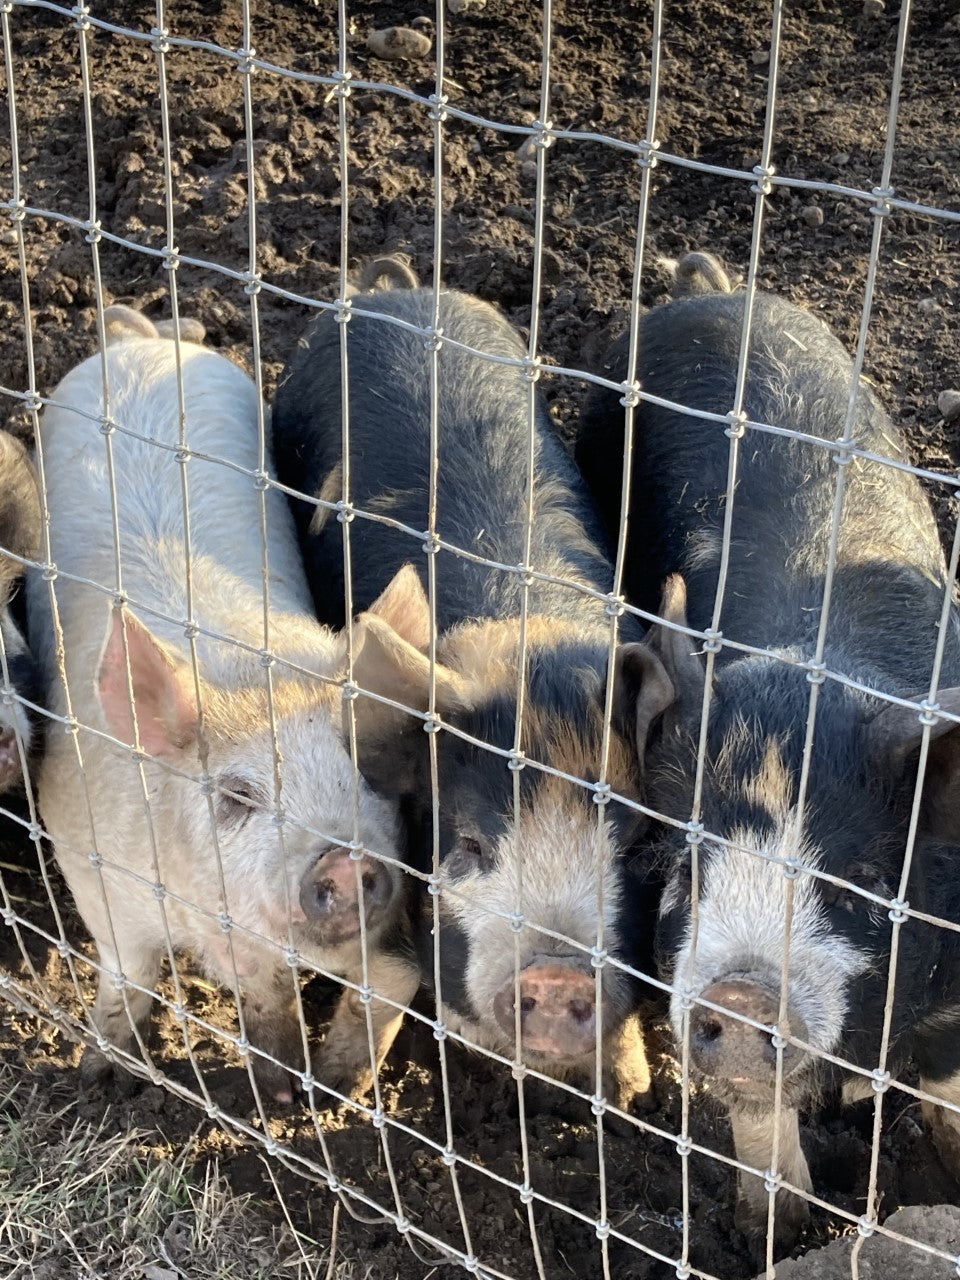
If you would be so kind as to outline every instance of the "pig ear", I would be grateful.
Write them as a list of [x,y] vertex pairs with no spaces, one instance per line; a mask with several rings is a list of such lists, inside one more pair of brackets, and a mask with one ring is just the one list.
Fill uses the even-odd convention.
[[[372,610],[360,615],[354,629],[354,678],[359,687],[381,695],[419,711],[426,711],[429,705],[430,665],[428,658]],[[411,767],[415,764],[417,748],[411,735],[423,732],[422,723],[415,717],[361,694],[354,702],[354,710],[360,768],[371,781],[383,783],[392,790],[403,790],[412,777],[404,776],[403,757],[411,757]],[[462,675],[437,662],[436,667],[436,709],[442,715],[469,705],[469,685]]]
[[[924,791],[921,821],[924,833],[934,838],[951,842],[960,842],[960,726],[954,721],[941,718],[930,728],[930,745],[924,781]],[[915,766],[911,758],[921,745],[923,729],[918,711],[897,705],[888,705],[876,715],[867,728],[867,738],[870,755],[881,762],[890,773],[901,775]],[[960,687],[938,690],[937,699],[940,709],[960,717]],[[926,691],[911,696],[914,701],[921,702],[928,696]]]
[[622,646],[617,657],[616,718],[626,732],[634,732],[641,759],[646,749],[651,730],[658,718],[669,712],[672,719],[679,723],[697,712],[702,701],[704,678],[703,664],[694,638],[673,628],[687,626],[685,581],[678,575],[672,575],[665,584],[659,612],[661,618],[675,626],[655,623],[642,643]]
[[105,308],[103,315],[105,338],[107,347],[132,338],[156,339],[159,332],[153,322],[141,312],[123,304],[113,304]]
[[430,636],[430,616],[428,599],[414,566],[408,563],[401,568],[382,593],[370,607],[368,614],[381,619],[390,625],[395,633],[414,648],[425,652],[429,648]]
[[150,632],[132,615],[115,609],[98,671],[98,693],[108,726],[116,737],[132,745],[134,738],[123,636],[125,622],[127,652],[141,748],[153,756],[172,755],[195,739],[198,726],[197,709],[179,677],[173,659]]

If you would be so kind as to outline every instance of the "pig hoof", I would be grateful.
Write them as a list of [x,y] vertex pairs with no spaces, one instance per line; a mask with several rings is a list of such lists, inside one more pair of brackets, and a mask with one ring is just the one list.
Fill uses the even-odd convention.
[[[782,1191],[777,1195],[775,1222],[775,1258],[781,1258],[793,1248],[810,1219],[809,1205],[797,1196]],[[738,1204],[735,1215],[735,1225],[744,1235],[758,1265],[763,1266],[766,1254],[767,1220],[767,1203],[765,1195],[762,1201],[747,1203],[742,1201]]]
[[89,1045],[83,1052],[80,1065],[80,1082],[83,1090],[92,1090],[101,1088],[110,1083],[114,1077],[114,1066],[104,1053]]
[[938,1108],[928,1119],[929,1130],[941,1162],[949,1174],[960,1182],[960,1128],[955,1114],[946,1115]]

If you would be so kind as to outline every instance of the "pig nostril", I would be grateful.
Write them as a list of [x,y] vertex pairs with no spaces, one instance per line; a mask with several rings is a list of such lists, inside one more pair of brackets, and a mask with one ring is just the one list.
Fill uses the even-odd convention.
[[705,1045],[711,1045],[716,1043],[721,1037],[723,1033],[723,1028],[719,1019],[704,1019],[698,1027],[696,1033],[696,1037],[698,1041]]
[[376,885],[376,878],[370,871],[362,873],[361,879],[364,893],[372,893]]
[[574,999],[569,1002],[569,1011],[574,1021],[578,1023],[586,1023],[592,1017],[594,1010],[594,1005],[592,1001],[580,999]]
[[531,996],[523,996],[521,998],[520,1005],[521,1013],[525,1015],[530,1013],[535,1009],[537,1002],[535,998]]

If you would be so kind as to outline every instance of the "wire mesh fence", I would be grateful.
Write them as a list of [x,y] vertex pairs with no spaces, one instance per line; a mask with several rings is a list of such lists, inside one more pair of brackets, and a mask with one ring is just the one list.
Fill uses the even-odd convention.
[[[44,751],[31,753],[19,719],[13,732],[26,802],[2,806],[37,867],[38,899],[18,893],[15,867],[0,867],[7,946],[0,984],[9,1005],[86,1044],[89,1080],[104,1059],[168,1092],[358,1218],[392,1226],[425,1267],[452,1263],[481,1276],[556,1275],[567,1269],[554,1221],[572,1221],[586,1241],[577,1266],[594,1275],[774,1276],[791,1206],[822,1210],[857,1233],[850,1275],[869,1236],[906,1237],[882,1224],[881,1157],[893,1106],[920,1100],[955,1145],[960,1119],[950,992],[920,1019],[936,1043],[916,1086],[893,1052],[905,1019],[902,969],[949,972],[960,921],[927,882],[949,878],[949,839],[928,855],[924,779],[951,775],[936,746],[960,720],[950,686],[956,630],[955,475],[908,461],[893,439],[862,432],[868,348],[889,220],[906,215],[932,236],[960,228],[955,207],[900,195],[895,163],[912,6],[904,0],[887,48],[886,117],[869,184],[776,171],[783,6],[774,2],[761,59],[766,101],[742,150],[755,164],[717,164],[658,141],[672,6],[619,17],[650,32],[643,75],[629,86],[643,108],[639,131],[554,126],[558,37],[570,18],[543,0],[539,71],[525,123],[473,104],[448,72],[448,48],[467,37],[462,7],[436,6],[430,91],[355,73],[356,15],[344,0],[323,16],[337,60],[321,73],[258,54],[259,11],[246,0],[229,14],[240,44],[179,33],[176,7],[112,9],[13,0],[0,7],[9,123],[5,202],[18,280],[23,383],[1,388],[35,441],[43,533],[36,556],[5,548],[29,574],[29,640],[48,675],[42,695],[28,696],[17,681],[9,630],[0,631],[1,704],[34,716]],[[640,415],[673,408],[723,435],[726,463],[705,627],[629,592],[636,489],[611,476],[619,518],[604,583],[536,558],[538,515],[549,503],[541,446],[543,382],[561,398],[577,386],[620,401],[624,472],[646,447]],[[870,220],[865,279],[844,304],[859,324],[839,436],[753,418],[748,411],[771,202],[785,192],[838,202]],[[643,377],[645,287],[661,264],[650,244],[651,213],[663,173],[721,180],[750,202],[732,400],[721,412],[655,393]],[[844,522],[851,473],[867,489],[914,476],[939,492],[954,521],[941,569],[922,570],[940,602],[922,689],[879,687],[868,662],[833,665],[830,616],[850,554]],[[633,252],[624,367],[553,363],[541,326],[553,223],[550,176],[557,151],[573,143],[630,162],[640,179],[620,227]],[[759,440],[772,450],[804,448],[835,467],[812,630],[786,644],[728,631],[744,474]],[[489,350],[451,323],[446,288],[458,284],[448,139],[457,129],[507,142],[527,171],[528,336]],[[822,808],[816,760],[834,692],[900,711],[913,722],[906,819],[874,839],[897,845],[895,878],[850,876],[810,845],[808,816]],[[806,684],[781,838],[759,841],[752,826],[711,825],[716,753],[710,739],[721,667],[734,656],[796,672]],[[418,197],[433,214],[422,315],[398,314],[388,294],[356,295],[354,139],[386,102],[416,114],[430,170]],[[274,227],[264,196],[259,85],[266,79],[300,87],[330,126],[335,148],[313,159],[339,209],[334,290],[319,297],[271,270]],[[443,372],[456,357],[477,380],[495,369],[524,389],[517,529],[474,545],[444,524],[445,466]],[[274,470],[261,317],[266,301],[335,323],[338,463],[315,491]],[[359,337],[375,325],[384,349],[412,337],[425,437],[423,528],[355,498],[354,388],[368,368]],[[658,807],[642,773],[646,742],[624,772],[617,715],[630,677],[621,655],[653,635],[697,654],[704,674],[684,727],[694,745],[684,812]],[[781,951],[767,1011],[712,999],[697,954],[713,946],[710,878],[721,858],[778,887],[763,900]],[[801,1152],[791,1062],[799,1055],[834,1067],[874,1100],[862,1187],[842,1204],[819,1193]],[[178,59],[191,52],[214,78],[234,74],[241,141],[231,174],[237,219],[219,232],[190,226],[178,186],[189,174]],[[116,137],[106,126],[98,59],[137,47],[154,77],[148,128],[158,131],[160,235],[120,230],[103,172],[116,182]],[[44,224],[80,246],[91,284],[94,362],[53,392],[38,371],[31,226]],[[423,571],[422,686],[377,681],[370,599],[360,599],[371,527],[388,532]],[[645,1111],[613,1089],[606,1005],[632,983],[673,1012],[672,1111]],[[30,184],[21,123],[52,142],[55,122],[34,112],[29,57],[52,42],[68,51],[86,166],[86,192]],[[817,955],[850,974],[835,1035],[828,1036],[792,1007],[809,928],[829,935],[819,893],[867,915],[884,947],[863,962],[840,946]],[[714,1028],[752,1026],[773,1052],[768,1088],[731,1109],[734,1155],[692,1047],[694,1011],[712,1012]],[[595,715],[576,752],[553,751],[557,731],[532,688],[546,649],[540,601],[563,598],[556,633],[581,614],[592,651],[553,658],[573,688],[584,661]],[[482,770],[497,769],[504,810],[488,815],[497,831],[457,837],[491,849],[500,895],[476,893],[477,875],[454,875],[447,834],[463,797],[443,787],[446,746]],[[171,323],[138,338],[165,341],[165,381],[132,382],[121,355],[139,322],[109,306],[102,262],[120,253],[132,298],[143,258],[161,263],[165,285],[151,297]],[[559,963],[577,975],[572,1000],[593,1019],[575,1071],[562,1053],[530,1051],[528,969]],[[453,560],[503,582],[516,608],[478,630],[475,671],[450,669],[443,572]],[[426,743],[418,781],[428,797],[414,837],[361,773],[370,721],[405,716],[385,768],[400,772],[413,724]],[[287,496],[307,502],[309,533],[334,530],[343,567],[342,632],[317,624],[292,549]],[[182,278],[242,293],[247,315],[232,318],[252,379],[198,362]],[[624,862],[652,873],[642,890],[661,922],[684,901],[683,943],[653,966],[651,938],[623,939]],[[709,1186],[718,1212],[733,1211],[734,1187],[735,1176],[751,1208],[757,1265],[699,1249]],[[590,1169],[568,1190],[545,1166],[537,1107],[561,1116],[569,1105]],[[399,1106],[386,1054],[402,1017],[431,1092],[430,1119]],[[357,934],[346,947],[317,941],[309,913],[339,876],[357,905]],[[883,962],[869,1054],[845,1055],[856,975]],[[625,1206],[621,1162],[639,1187],[652,1150],[670,1153],[678,1195],[665,1205],[644,1188]],[[468,678],[502,700],[496,734],[459,715]],[[935,1241],[906,1241],[945,1275],[960,1274],[960,1258]],[[501,1081],[492,1132],[470,1072]],[[389,885],[400,945],[386,947],[376,894]],[[336,1011],[323,1037],[309,995],[320,979]],[[241,1064],[244,1082],[225,1100],[217,1075],[224,1061]],[[866,535],[861,558],[891,558],[885,527]],[[373,1135],[360,1168],[343,1146],[343,1132]],[[773,759],[756,776],[772,790],[788,766]],[[506,1212],[523,1224],[506,1247],[495,1237]],[[404,370],[375,373],[388,404]],[[512,976],[494,992],[476,973],[504,967]],[[331,1061],[339,1025],[351,1070]],[[293,1105],[308,1119],[295,1133],[282,1117]],[[151,1018],[165,1027],[159,1051],[148,1033]],[[271,1182],[285,1216],[292,1195]],[[431,1169],[425,1192],[408,1173]]]

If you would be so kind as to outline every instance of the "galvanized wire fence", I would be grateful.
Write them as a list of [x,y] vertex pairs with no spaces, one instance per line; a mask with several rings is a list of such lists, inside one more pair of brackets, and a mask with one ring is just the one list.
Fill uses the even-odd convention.
[[[102,359],[103,414],[87,415],[100,431],[111,477],[115,440],[128,438],[168,452],[177,465],[184,518],[184,612],[162,613],[127,593],[113,488],[115,564],[108,581],[90,582],[55,564],[47,519],[38,559],[26,565],[46,586],[52,623],[60,639],[58,588],[72,580],[104,600],[183,629],[197,699],[204,677],[197,640],[218,640],[262,660],[275,778],[272,804],[281,851],[290,820],[282,806],[284,763],[278,742],[272,682],[285,671],[310,676],[273,649],[268,547],[269,497],[294,492],[270,476],[260,341],[260,299],[267,293],[339,319],[344,396],[342,489],[336,500],[309,499],[341,521],[346,583],[346,673],[340,684],[351,752],[356,760],[355,702],[372,696],[355,684],[350,530],[356,520],[378,520],[410,540],[410,559],[427,552],[431,685],[427,709],[404,708],[427,728],[433,796],[433,855],[430,873],[406,867],[383,849],[366,850],[426,884],[433,914],[432,1009],[398,1007],[433,1033],[442,1101],[443,1141],[422,1133],[385,1105],[377,1072],[368,1102],[336,1096],[310,1072],[310,1037],[299,980],[316,972],[355,993],[365,1011],[372,1066],[377,1058],[371,1007],[385,998],[371,981],[366,944],[359,982],[323,970],[297,950],[290,920],[286,945],[264,936],[288,968],[299,1015],[302,1057],[280,1064],[299,1086],[317,1140],[311,1153],[278,1137],[254,1070],[261,1053],[246,1035],[233,941],[250,929],[234,919],[213,816],[214,799],[202,751],[189,778],[209,796],[211,862],[217,864],[218,900],[186,902],[165,886],[163,839],[155,829],[143,751],[112,739],[129,753],[152,846],[150,878],[110,865],[111,874],[132,877],[153,895],[162,925],[173,995],[143,984],[88,954],[64,922],[64,902],[22,742],[28,816],[0,807],[34,849],[46,900],[41,906],[14,899],[0,870],[3,922],[15,940],[22,967],[0,973],[0,991],[12,1004],[101,1050],[125,1069],[170,1091],[293,1172],[332,1192],[350,1213],[392,1223],[423,1260],[457,1263],[477,1276],[510,1276],[485,1257],[461,1185],[465,1173],[500,1184],[527,1220],[533,1272],[543,1280],[557,1270],[540,1243],[537,1214],[546,1207],[576,1219],[596,1235],[596,1274],[611,1277],[613,1240],[684,1277],[716,1280],[693,1263],[697,1245],[689,1163],[694,1154],[763,1180],[769,1196],[765,1267],[773,1277],[777,1199],[792,1194],[843,1219],[860,1234],[851,1265],[855,1276],[860,1242],[876,1232],[904,1239],[878,1222],[878,1171],[886,1094],[925,1099],[923,1092],[890,1076],[888,1064],[900,930],[909,919],[960,932],[960,924],[912,908],[907,899],[931,729],[938,721],[939,683],[960,555],[960,523],[954,536],[929,692],[922,704],[880,693],[890,704],[915,709],[925,731],[900,884],[891,900],[800,861],[797,848],[778,858],[787,879],[779,1021],[786,1026],[791,934],[797,874],[844,888],[890,916],[891,954],[878,1061],[868,1070],[788,1036],[777,1036],[777,1086],[768,1165],[755,1168],[693,1138],[689,1012],[702,1000],[684,988],[684,1030],[678,1049],[682,1087],[681,1131],[673,1133],[604,1099],[599,1022],[593,1094],[470,1042],[444,1023],[440,915],[440,813],[436,728],[494,752],[513,773],[513,820],[521,820],[521,770],[540,770],[593,792],[600,829],[611,798],[676,828],[689,845],[693,886],[704,841],[761,859],[772,856],[705,829],[701,809],[714,664],[722,650],[765,656],[769,652],[722,633],[741,442],[751,433],[786,436],[826,450],[838,464],[823,606],[814,654],[795,663],[808,674],[809,696],[795,830],[805,807],[819,697],[825,680],[876,694],[846,673],[827,669],[824,658],[848,464],[853,458],[909,471],[955,492],[960,481],[874,453],[853,432],[886,218],[898,210],[958,224],[960,214],[902,199],[891,185],[910,5],[902,2],[882,165],[870,190],[778,175],[771,161],[777,130],[778,66],[782,3],[772,4],[766,113],[753,170],[728,169],[662,150],[657,139],[662,45],[669,14],[659,0],[653,4],[646,131],[636,139],[551,127],[553,6],[544,0],[539,115],[528,127],[473,114],[449,100],[445,70],[446,10],[436,6],[435,91],[428,96],[354,76],[348,63],[349,4],[338,0],[339,61],[327,76],[292,70],[257,57],[257,13],[242,0],[242,46],[236,50],[175,34],[160,0],[150,29],[121,25],[85,2],[70,8],[40,0],[8,0],[0,5],[11,155],[4,207],[18,236],[28,386],[1,389],[29,415],[37,439],[42,412],[55,403],[36,377],[24,223],[27,216],[48,220],[85,237],[97,290],[97,344],[107,346],[99,258],[104,243],[160,260],[166,272],[178,362],[181,332],[178,269],[188,265],[241,286],[249,299],[250,364],[259,396],[259,456],[253,468],[194,449],[180,380],[180,432],[177,441],[154,441],[133,423],[113,420],[107,361]],[[615,681],[608,682],[596,781],[570,777],[521,751],[525,691],[519,679],[511,750],[479,742],[437,714],[436,552],[441,549],[516,574],[520,585],[518,676],[525,670],[530,587],[538,581],[563,582],[530,563],[531,517],[518,564],[495,564],[438,536],[437,501],[445,480],[438,462],[438,361],[445,345],[522,369],[528,379],[527,511],[534,511],[534,443],[539,379],[546,373],[539,334],[550,148],[564,141],[587,141],[628,154],[641,168],[629,320],[635,336],[649,261],[648,218],[657,166],[694,170],[741,183],[755,198],[736,395],[728,414],[697,414],[727,431],[729,463],[718,587],[710,628],[688,633],[706,656],[693,810],[685,822],[611,792],[607,774]],[[428,528],[419,530],[352,504],[349,464],[350,415],[346,397],[350,350],[350,99],[359,90],[406,100],[429,113],[433,150],[433,324],[419,332],[430,352],[430,466]],[[844,435],[831,442],[746,418],[743,407],[767,198],[778,186],[828,194],[870,210],[873,231]],[[441,292],[449,275],[444,242],[444,140],[451,120],[531,141],[536,164],[529,333],[525,357],[515,360],[462,346],[441,332]],[[340,170],[339,297],[303,297],[261,271],[256,218],[255,102],[258,73],[297,79],[330,96],[339,121],[339,154],[321,159]],[[246,153],[248,264],[242,272],[219,263],[216,242],[204,259],[180,254],[172,173],[168,62],[182,48],[202,49],[241,76]],[[163,244],[133,241],[110,230],[97,207],[97,131],[93,114],[88,42],[93,29],[147,46],[155,54],[164,158],[166,233]],[[857,1076],[876,1097],[866,1204],[859,1217],[784,1179],[781,1170],[783,1050],[796,1044]],[[15,26],[39,9],[73,31],[82,87],[90,200],[70,213],[38,206],[21,180]],[[256,639],[210,628],[194,591],[189,504],[191,464],[211,461],[247,478],[260,496],[258,530],[237,529],[238,536],[259,538],[262,562],[262,632]],[[637,1153],[653,1139],[674,1145],[682,1174],[681,1227],[673,1255],[651,1248],[637,1231],[611,1221],[605,1158],[606,1123],[613,1113],[633,1127]],[[598,1192],[592,1205],[565,1203],[537,1187],[530,1156],[525,1088],[534,1078],[594,1108]],[[521,1175],[513,1182],[485,1165],[457,1133],[448,1072],[448,1044],[466,1043],[516,1081]],[[229,955],[237,1030],[214,1024],[191,1009],[166,911],[173,902],[222,929]],[[407,1206],[395,1148],[398,1135],[420,1144],[446,1167],[454,1212],[442,1236],[423,1227]],[[327,1106],[339,1100],[376,1133],[391,1195],[386,1203],[357,1180],[341,1176],[328,1140]],[[194,1050],[203,1037],[243,1060],[255,1102],[254,1118],[220,1106]],[[166,1010],[177,1024],[194,1082],[173,1076],[149,1046],[130,1007],[137,995]],[[624,612],[655,621],[622,597],[630,494],[625,484],[613,575],[608,594],[566,584],[608,605],[611,671]],[[119,989],[134,1038],[131,1050],[113,1044],[96,1024],[89,994],[91,975]],[[635,406],[653,398],[637,383],[637,343],[632,341],[626,379],[617,383],[581,369],[549,366],[549,377],[593,382],[623,396],[629,464]],[[85,787],[85,743],[103,731],[74,717],[61,642],[59,660],[66,711],[27,703],[51,732],[70,734]],[[593,959],[599,999],[606,965],[672,994],[663,974],[639,974],[605,949],[602,877],[597,873],[597,933],[590,947],[573,937],[561,940]],[[36,939],[58,953],[69,973],[74,998],[65,1007],[32,957]],[[515,906],[503,919],[559,938],[525,909],[521,864]],[[942,1274],[960,1273],[960,1260],[929,1241],[908,1242],[942,1264]],[[84,855],[98,873],[105,913],[112,910],[96,842]],[[22,702],[0,647],[3,701]],[[691,963],[697,946],[697,891],[691,903]],[[356,793],[351,848],[363,851]],[[42,448],[37,456],[45,518],[48,512]],[[958,1114],[956,1102],[928,1098]],[[413,327],[384,314],[380,323]]]

